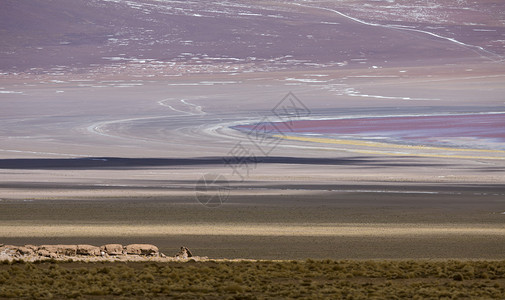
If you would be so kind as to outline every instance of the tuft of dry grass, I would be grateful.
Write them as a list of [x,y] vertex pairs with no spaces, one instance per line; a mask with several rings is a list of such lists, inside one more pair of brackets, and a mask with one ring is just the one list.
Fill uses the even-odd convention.
[[396,299],[402,298],[419,299],[433,298],[452,299],[465,297],[472,298],[505,299],[505,261],[461,261],[457,260],[439,261],[410,260],[404,261],[354,261],[310,260],[303,261],[223,261],[154,263],[140,262],[113,262],[103,263],[63,262],[21,263],[16,261],[0,264],[0,298],[31,298],[35,299],[113,297],[120,296],[124,298],[160,298],[253,299],[279,298],[326,299],[381,299],[385,298]]

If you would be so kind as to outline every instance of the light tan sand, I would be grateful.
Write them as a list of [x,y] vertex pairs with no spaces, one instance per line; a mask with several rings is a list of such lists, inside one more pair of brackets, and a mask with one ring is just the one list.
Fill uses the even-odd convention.
[[465,224],[458,224],[444,225],[434,224],[430,226],[425,224],[375,224],[371,225],[359,224],[306,224],[302,225],[282,224],[268,224],[262,225],[250,224],[246,225],[228,224],[213,225],[209,224],[195,225],[129,225],[110,226],[104,225],[58,225],[50,226],[38,225],[34,226],[18,224],[11,224],[3,222],[0,233],[2,237],[10,238],[14,237],[25,238],[45,236],[55,236],[63,238],[76,237],[124,236],[129,237],[180,235],[215,235],[238,236],[329,236],[376,237],[401,236],[458,235],[470,236],[475,235],[497,236],[505,239],[505,228],[499,225],[479,224],[473,224],[469,226]]

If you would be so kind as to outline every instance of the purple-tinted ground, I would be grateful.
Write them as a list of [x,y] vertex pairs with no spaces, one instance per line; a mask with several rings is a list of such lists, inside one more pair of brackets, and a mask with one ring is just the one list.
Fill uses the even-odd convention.
[[[475,114],[428,116],[399,116],[352,118],[325,120],[302,120],[290,122],[278,122],[266,123],[261,126],[257,124],[235,126],[234,128],[245,131],[258,130],[258,129],[275,134],[279,132],[298,135],[315,136],[328,136],[340,138],[363,139],[418,145],[423,144],[465,147],[465,141],[471,140],[480,140],[482,147],[493,147],[497,149],[504,149],[505,137],[505,114],[501,113],[494,114]],[[456,142],[462,139],[463,143]]]
[[[437,1],[438,6],[427,0],[390,2],[384,1],[330,1],[267,1],[260,3],[249,1],[168,1],[140,0],[128,1],[4,0],[0,5],[0,71],[10,74],[59,74],[88,72],[94,74],[144,74],[161,76],[169,74],[212,72],[265,71],[278,69],[331,67],[338,68],[411,66],[456,63],[466,60],[478,61],[480,56],[497,62],[503,52],[503,19],[504,3],[498,0],[491,4],[472,1]],[[357,22],[353,17],[361,18],[365,12],[366,22]]]

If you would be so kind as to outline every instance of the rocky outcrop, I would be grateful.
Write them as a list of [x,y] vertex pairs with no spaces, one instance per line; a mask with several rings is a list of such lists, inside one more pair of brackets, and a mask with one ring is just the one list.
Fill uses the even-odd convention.
[[39,256],[50,257],[52,253],[55,257],[57,254],[57,245],[42,245],[38,248],[37,252]]
[[52,259],[62,260],[73,259],[83,261],[141,261],[154,259],[158,261],[168,261],[191,258],[199,260],[206,259],[205,257],[194,257],[191,252],[187,247],[181,247],[179,252],[175,256],[169,257],[160,252],[157,246],[149,244],[131,244],[123,247],[121,244],[107,244],[99,247],[87,244],[71,245],[42,245],[38,246],[32,245],[17,246],[0,244],[0,260],[8,260],[19,259],[29,261]]
[[0,247],[0,253],[3,255],[13,255],[19,253],[17,252],[19,247],[11,245],[6,245],[2,244]]
[[121,244],[108,244],[100,246],[100,251],[103,252],[105,253],[103,254],[114,255],[120,255],[124,254],[123,247]]
[[159,251],[158,247],[155,246],[150,244],[130,244],[125,247],[126,253],[126,254],[131,255],[140,255],[153,256],[157,256],[159,255]]
[[30,245],[26,245],[22,246],[9,246],[14,250],[15,250],[21,255],[30,255],[35,253],[38,248],[38,246]]
[[52,254],[58,255],[69,256],[75,256],[77,253],[77,245],[42,245],[38,247],[38,251],[43,250],[45,250]]
[[30,246],[32,245],[24,245],[26,246],[21,246],[17,248],[17,252],[21,255],[33,255],[37,249],[34,249]]
[[102,253],[99,247],[91,245],[77,245],[77,255],[95,256],[99,256],[103,254]]
[[43,249],[39,249],[37,252],[38,255],[42,257],[46,257],[55,258],[56,256],[56,254],[54,253],[52,253],[47,250]]

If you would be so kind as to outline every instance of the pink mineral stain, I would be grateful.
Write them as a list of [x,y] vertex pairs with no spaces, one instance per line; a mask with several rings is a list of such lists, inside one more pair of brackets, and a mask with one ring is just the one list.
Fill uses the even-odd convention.
[[[262,130],[269,131],[273,134],[280,132],[287,134],[306,135],[330,135],[335,137],[376,138],[391,139],[417,143],[432,142],[455,139],[466,139],[481,140],[489,142],[505,143],[505,113],[498,113],[494,114],[470,114],[435,116],[367,117],[348,119],[314,120],[301,120],[290,122],[279,122],[262,124]],[[261,127],[254,125],[244,125],[234,127],[241,130],[252,130]]]

